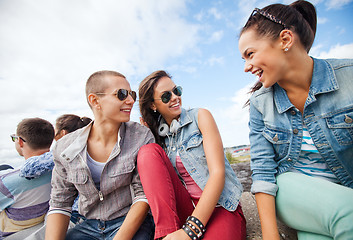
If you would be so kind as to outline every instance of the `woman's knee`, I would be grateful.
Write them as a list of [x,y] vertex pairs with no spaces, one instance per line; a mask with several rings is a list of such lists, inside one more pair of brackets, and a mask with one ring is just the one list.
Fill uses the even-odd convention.
[[139,168],[144,168],[150,166],[155,163],[160,162],[165,159],[165,153],[161,146],[155,143],[149,143],[151,144],[147,144],[141,147],[138,153],[137,160],[137,164]]

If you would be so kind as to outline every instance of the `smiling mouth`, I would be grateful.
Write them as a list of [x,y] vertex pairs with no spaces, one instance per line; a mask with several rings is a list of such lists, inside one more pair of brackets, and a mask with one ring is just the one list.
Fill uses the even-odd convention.
[[180,106],[180,102],[178,100],[177,103],[174,104],[169,107],[171,108],[175,108]]
[[258,80],[260,80],[262,76],[263,72],[264,71],[260,69],[256,71],[257,72],[252,73],[258,77]]
[[130,113],[131,111],[131,109],[121,109],[122,112]]

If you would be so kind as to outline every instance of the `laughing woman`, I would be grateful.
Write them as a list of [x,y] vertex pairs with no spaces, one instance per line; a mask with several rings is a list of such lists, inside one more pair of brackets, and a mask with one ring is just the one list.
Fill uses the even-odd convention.
[[156,226],[155,238],[174,239],[201,239],[201,234],[206,239],[246,239],[245,220],[239,202],[242,191],[242,187],[224,154],[222,142],[217,126],[210,112],[204,109],[194,109],[186,110],[181,107],[181,100],[182,88],[176,85],[165,71],[156,71],[142,81],[139,88],[139,103],[141,114],[145,124],[150,127],[159,145],[153,144],[145,146],[140,150],[138,160],[138,168],[144,190],[150,205]]
[[325,60],[312,58],[308,54],[314,40],[316,29],[316,11],[313,5],[306,1],[297,1],[289,5],[274,4],[261,9],[255,9],[240,34],[239,49],[245,61],[245,71],[259,76],[259,83],[254,87],[250,102],[250,133],[252,178],[253,180],[252,191],[255,195],[262,227],[263,239],[279,239],[276,221],[276,213],[283,222],[297,230],[299,239],[352,239],[353,233],[353,104],[353,60],[347,59],[343,60],[333,59]]

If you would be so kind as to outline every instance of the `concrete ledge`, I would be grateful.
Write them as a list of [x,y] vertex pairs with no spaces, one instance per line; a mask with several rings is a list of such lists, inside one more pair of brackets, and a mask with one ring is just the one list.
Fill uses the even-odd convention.
[[[247,228],[247,240],[262,240],[261,226],[257,209],[255,198],[250,192],[244,192],[242,195],[241,200],[240,200],[243,212],[247,222],[246,226]],[[284,240],[297,240],[297,236],[296,231],[283,224],[282,222],[278,221],[277,222],[281,239]]]

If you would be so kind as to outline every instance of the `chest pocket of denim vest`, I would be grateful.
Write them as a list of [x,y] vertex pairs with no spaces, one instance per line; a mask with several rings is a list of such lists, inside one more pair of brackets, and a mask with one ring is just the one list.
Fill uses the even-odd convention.
[[275,151],[275,158],[277,159],[281,159],[285,157],[288,153],[291,135],[288,131],[276,128],[277,129],[272,128],[268,126],[265,126],[265,128],[262,133],[265,138],[271,143]]
[[341,112],[335,115],[326,118],[327,125],[332,132],[339,144],[344,145],[348,145],[353,144],[353,111],[351,108],[349,111]]
[[199,154],[204,152],[199,149],[200,146],[202,148],[203,137],[201,133],[198,131],[194,133],[184,142],[185,149],[187,153],[192,155],[193,158],[200,158],[202,155]]

